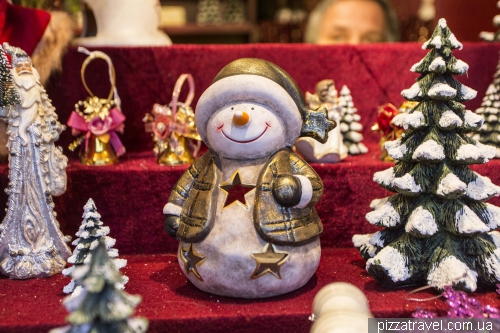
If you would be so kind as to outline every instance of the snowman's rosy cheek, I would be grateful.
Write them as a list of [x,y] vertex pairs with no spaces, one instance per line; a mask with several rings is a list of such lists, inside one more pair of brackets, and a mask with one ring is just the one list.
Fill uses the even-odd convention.
[[216,131],[221,132],[224,125],[223,123],[221,124],[216,125]]

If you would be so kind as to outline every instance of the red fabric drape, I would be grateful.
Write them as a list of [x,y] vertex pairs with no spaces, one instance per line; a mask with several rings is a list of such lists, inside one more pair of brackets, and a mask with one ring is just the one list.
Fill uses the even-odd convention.
[[[131,279],[125,288],[129,293],[142,295],[143,301],[136,313],[150,319],[150,332],[307,332],[312,324],[308,320],[314,295],[325,284],[337,281],[352,282],[366,293],[375,317],[408,317],[417,307],[443,311],[448,306],[440,299],[422,303],[406,301],[404,297],[411,288],[392,290],[380,286],[365,271],[365,262],[351,245],[352,234],[374,232],[377,228],[369,224],[364,217],[372,200],[391,194],[371,180],[374,173],[393,165],[379,161],[378,135],[369,130],[375,121],[377,106],[390,102],[397,105],[404,100],[399,93],[413,84],[418,75],[408,70],[427,53],[417,43],[349,46],[279,45],[176,45],[172,47],[102,48],[113,60],[117,75],[117,86],[126,120],[122,141],[128,151],[117,165],[101,167],[82,166],[76,159],[76,154],[67,151],[67,144],[74,139],[69,130],[64,131],[59,142],[72,159],[68,168],[68,191],[63,195],[54,199],[57,218],[65,234],[74,236],[82,220],[83,206],[89,197],[93,198],[105,225],[110,227],[110,236],[117,239],[116,247],[130,262],[122,271]],[[170,102],[175,82],[181,73],[193,73],[196,85],[196,101],[224,65],[239,57],[258,57],[274,62],[290,73],[304,91],[312,91],[319,80],[333,77],[339,90],[344,83],[350,88],[354,102],[362,119],[364,141],[370,150],[366,155],[352,156],[337,164],[312,164],[325,184],[325,193],[316,207],[324,225],[324,232],[321,236],[322,258],[317,272],[306,286],[295,292],[275,298],[260,300],[243,300],[214,296],[200,291],[187,281],[178,264],[176,254],[178,243],[163,231],[163,205],[167,202],[171,189],[186,167],[167,167],[158,165],[153,156],[151,134],[144,131],[143,116],[156,103],[166,104]],[[46,279],[16,281],[0,278],[0,332],[45,332],[54,327],[63,325],[67,313],[61,304],[63,286],[70,280],[59,275]],[[78,100],[83,100],[87,95],[80,79],[80,67],[86,56],[73,48],[65,55],[62,74],[55,75],[47,89],[61,121],[65,123]],[[499,44],[464,43],[464,50],[454,52],[454,56],[470,64],[469,74],[456,78],[479,92],[477,97],[466,105],[472,111],[479,106],[488,85],[492,80],[498,59]],[[99,96],[106,96],[109,91],[108,74],[105,61],[94,61],[89,65],[86,75],[90,88]],[[479,174],[490,177],[493,183],[500,184],[500,159],[471,167]],[[493,291],[472,294],[485,304],[500,306],[500,297]],[[0,164],[1,188],[7,187],[8,168]],[[7,195],[0,190],[0,207],[5,207]],[[413,296],[425,298],[436,294],[429,290]],[[500,196],[487,201],[500,206]],[[0,209],[0,220],[6,214]]]

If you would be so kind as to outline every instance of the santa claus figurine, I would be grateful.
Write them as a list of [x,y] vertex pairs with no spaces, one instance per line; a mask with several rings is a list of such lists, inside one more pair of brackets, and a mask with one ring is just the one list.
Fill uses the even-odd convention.
[[192,283],[202,290],[219,295],[250,298],[267,297],[287,293],[303,286],[315,272],[320,260],[320,247],[319,236],[323,228],[314,206],[323,194],[323,185],[315,171],[290,148],[299,136],[310,136],[324,142],[334,125],[328,118],[326,109],[312,110],[306,106],[302,93],[293,79],[282,68],[261,59],[244,58],[234,61],[223,68],[200,98],[195,113],[198,132],[210,149],[189,168],[177,182],[164,209],[166,232],[180,240],[178,258],[181,268]]
[[0,273],[14,279],[23,279],[50,276],[61,272],[71,252],[67,244],[71,238],[62,234],[53,207],[52,196],[62,195],[66,189],[67,180],[65,170],[68,160],[62,153],[62,149],[54,144],[64,127],[58,121],[58,117],[52,104],[39,80],[38,74],[29,56],[22,50],[4,43],[4,47],[12,60],[11,75],[4,73],[8,68],[4,51],[0,47],[0,70],[3,79],[12,77],[11,82],[2,79],[2,88],[14,88],[18,94],[1,111],[7,110],[8,133],[9,137],[7,146],[10,152],[9,165],[9,183],[6,192],[9,196],[6,214],[0,226]]

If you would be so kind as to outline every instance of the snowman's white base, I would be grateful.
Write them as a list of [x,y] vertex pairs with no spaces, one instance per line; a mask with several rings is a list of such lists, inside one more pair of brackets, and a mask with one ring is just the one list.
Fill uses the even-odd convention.
[[[255,188],[245,195],[246,206],[236,202],[222,209],[226,196],[221,190],[217,200],[217,212],[214,226],[206,238],[198,243],[193,243],[193,251],[207,258],[196,268],[204,281],[200,281],[192,272],[186,274],[184,263],[179,255],[179,264],[189,280],[198,288],[209,293],[225,296],[248,298],[260,298],[274,296],[290,292],[304,286],[314,274],[319,264],[321,252],[319,236],[304,245],[296,246],[275,246],[276,252],[288,252],[287,260],[280,267],[281,280],[270,273],[252,279],[257,264],[251,253],[261,253],[267,243],[257,232],[253,224],[252,217],[253,204],[255,195]],[[238,168],[243,182],[247,184],[255,184],[256,176],[261,167],[258,161],[250,162],[257,165],[243,167],[242,162],[223,160],[225,181]],[[179,250],[189,248],[190,243],[179,242]]]
[[[275,246],[275,252],[280,253],[288,253],[286,260],[280,267],[281,279],[268,272],[257,278],[252,278],[258,264],[251,254],[262,253],[267,242],[261,238],[254,226],[252,218],[255,198],[255,188],[246,193],[244,203],[237,201],[225,206],[226,192],[220,189],[217,199],[217,206],[215,219],[213,227],[209,234],[200,242],[192,244],[195,254],[206,258],[196,268],[203,280],[198,279],[193,272],[186,273],[185,265],[180,255],[182,249],[189,249],[191,243],[179,242],[178,259],[181,268],[191,282],[200,289],[209,293],[224,296],[247,298],[264,298],[288,293],[305,285],[314,274],[319,264],[321,252],[319,237],[312,239],[308,243],[296,246]],[[226,183],[237,170],[242,183],[255,186],[259,173],[269,157],[267,156],[261,159],[247,160],[237,160],[221,159],[221,180]]]
[[[276,252],[285,252],[289,254],[287,259],[280,269],[282,280],[269,273],[255,279],[251,278],[256,267],[256,262],[249,254],[262,252],[266,242],[260,241],[258,247],[247,243],[236,244],[233,246],[214,248],[209,252],[209,247],[193,244],[195,251],[206,256],[205,261],[197,268],[204,281],[200,281],[192,272],[186,276],[196,287],[206,292],[223,296],[247,298],[262,298],[280,295],[293,291],[305,285],[314,274],[319,264],[321,251],[319,238],[303,246],[276,246]],[[184,264],[179,257],[179,263],[185,274]],[[179,247],[188,248],[189,244],[181,243]]]

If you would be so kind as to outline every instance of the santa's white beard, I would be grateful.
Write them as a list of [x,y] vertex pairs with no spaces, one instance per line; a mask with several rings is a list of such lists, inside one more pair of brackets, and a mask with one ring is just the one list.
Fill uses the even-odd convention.
[[14,81],[18,88],[18,90],[29,90],[34,87],[37,83],[37,81],[38,81],[36,77],[33,73],[26,71],[24,71],[18,74],[16,70],[12,70],[13,76]]
[[22,140],[24,145],[28,144],[28,139],[26,131],[27,128],[32,124],[36,117],[38,109],[38,103],[34,103],[30,108],[20,108],[19,113],[20,114],[19,119],[19,124],[18,133]]
[[37,115],[39,105],[41,101],[40,87],[38,85],[38,81],[35,69],[33,69],[34,73],[18,75],[13,69],[13,78],[20,96],[21,104],[18,108],[19,114],[19,134],[25,146],[28,142],[26,130],[34,121]]

